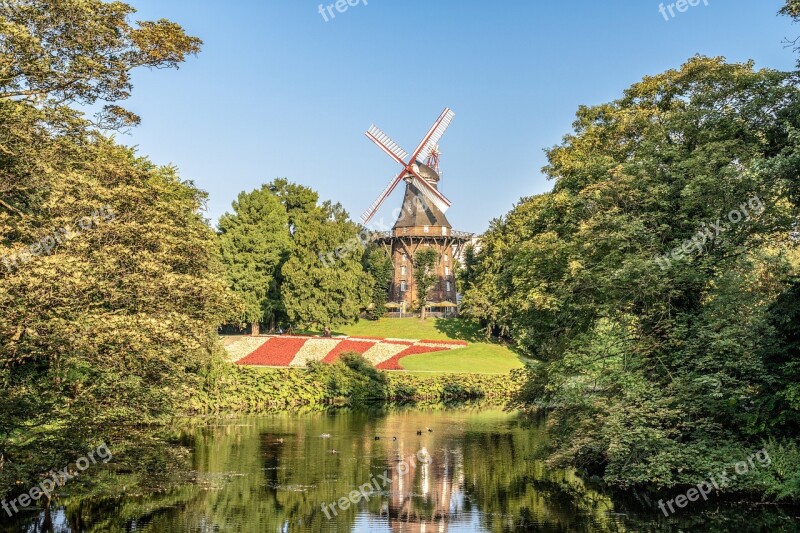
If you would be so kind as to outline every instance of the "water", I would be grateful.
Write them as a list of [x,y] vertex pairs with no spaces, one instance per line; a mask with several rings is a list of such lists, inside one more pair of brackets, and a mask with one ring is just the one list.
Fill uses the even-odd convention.
[[69,498],[51,513],[26,515],[10,530],[73,532],[84,531],[208,532],[217,531],[256,532],[393,532],[574,531],[713,530],[796,530],[789,511],[773,508],[720,507],[684,510],[684,515],[665,520],[658,510],[620,502],[568,471],[548,470],[538,458],[547,438],[543,425],[520,415],[491,408],[425,409],[378,408],[370,410],[243,417],[232,419],[195,421],[184,430],[184,439],[194,450],[191,460],[195,480],[161,492],[121,497]]

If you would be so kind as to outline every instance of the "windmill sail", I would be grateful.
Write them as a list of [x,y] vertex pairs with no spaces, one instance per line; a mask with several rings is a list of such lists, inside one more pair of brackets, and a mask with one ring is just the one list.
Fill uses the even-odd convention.
[[447,107],[434,124],[431,129],[415,152],[415,158],[421,162],[425,162],[448,128],[455,115],[455,113]]
[[366,133],[367,137],[374,142],[389,155],[405,166],[409,156],[410,155],[387,135],[374,125],[373,124]]

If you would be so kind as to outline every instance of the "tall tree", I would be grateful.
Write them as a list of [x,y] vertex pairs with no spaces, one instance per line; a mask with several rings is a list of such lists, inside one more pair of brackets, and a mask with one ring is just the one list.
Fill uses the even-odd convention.
[[432,248],[423,248],[414,255],[413,274],[417,290],[418,306],[420,310],[422,320],[426,319],[426,305],[430,290],[438,280],[436,272],[436,264],[439,258],[438,252]]
[[[115,460],[124,461],[128,437],[139,435],[147,426],[167,423],[202,381],[201,375],[219,349],[215,327],[230,314],[231,305],[213,233],[200,214],[206,195],[179,177],[175,168],[157,166],[97,132],[81,113],[64,105],[119,101],[127,97],[131,88],[129,74],[135,66],[171,67],[199,49],[199,39],[186,36],[177,24],[164,20],[132,26],[126,21],[133,8],[121,2],[107,3],[93,0],[3,2],[0,20],[0,391],[0,454],[16,459],[0,468],[0,499],[14,483],[33,481],[38,473],[73,460],[106,438],[111,443]],[[112,115],[134,124],[137,118],[116,107]]]
[[319,197],[318,193],[308,187],[293,183],[284,178],[279,178],[266,185],[272,193],[276,195],[283,205],[287,213],[290,233],[293,233],[296,226],[297,221],[304,216],[314,211],[317,207]]
[[392,280],[394,267],[390,258],[384,250],[374,245],[368,245],[365,250],[363,261],[363,266],[366,273],[370,275],[372,283],[371,288],[371,306],[367,312],[368,318],[376,320],[385,314],[389,288]]
[[275,317],[281,306],[278,278],[283,264],[291,248],[291,240],[288,230],[288,214],[280,200],[266,185],[249,193],[241,193],[233,204],[234,213],[222,215],[219,222],[219,233],[222,256],[233,290],[244,302],[242,320],[251,324],[253,336],[260,333],[259,323],[270,322],[274,325]]
[[793,237],[799,213],[797,178],[800,173],[800,93],[797,74],[754,69],[752,64],[727,64],[720,58],[695,57],[680,68],[641,80],[616,101],[578,110],[573,133],[548,152],[549,165],[544,170],[555,182],[552,192],[524,199],[483,235],[476,285],[464,296],[467,307],[490,329],[511,336],[520,348],[541,360],[526,389],[526,400],[554,405],[550,419],[553,448],[552,463],[584,467],[618,486],[688,484],[745,452],[754,439],[782,436],[768,427],[793,428],[798,421],[794,366],[796,329],[784,319],[796,315],[796,277],[800,262],[797,238]]
[[[359,227],[348,220],[347,214],[339,205],[326,202],[321,207],[298,219],[293,238],[293,249],[282,270],[284,282],[281,288],[281,294],[289,319],[305,325],[322,327],[339,325],[357,320],[360,310],[368,305],[371,294],[371,278],[364,271],[362,265],[363,245],[358,237]],[[335,253],[335,261],[329,262],[323,258],[330,253]]]

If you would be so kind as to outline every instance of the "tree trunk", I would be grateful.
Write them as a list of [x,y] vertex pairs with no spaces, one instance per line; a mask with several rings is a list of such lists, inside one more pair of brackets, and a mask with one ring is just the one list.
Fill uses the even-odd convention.
[[273,314],[270,319],[270,331],[274,332],[275,330],[275,315]]
[[260,325],[258,321],[256,321],[252,323],[252,329],[251,334],[254,336],[258,336],[260,333]]
[[421,320],[426,320],[426,308],[424,304],[421,309]]

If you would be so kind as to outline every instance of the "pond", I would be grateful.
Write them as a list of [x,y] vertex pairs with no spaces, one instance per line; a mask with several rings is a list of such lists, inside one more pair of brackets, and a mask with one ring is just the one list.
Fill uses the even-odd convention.
[[43,531],[52,529],[59,532],[106,531],[375,532],[581,531],[625,531],[689,529],[698,530],[793,530],[789,512],[773,507],[727,505],[683,510],[684,514],[667,519],[656,509],[613,498],[598,487],[590,486],[572,472],[546,469],[539,457],[547,439],[542,421],[500,409],[474,406],[455,408],[381,408],[301,414],[281,414],[195,421],[185,427],[183,439],[193,451],[194,481],[159,493],[110,499],[97,498],[73,499],[46,517],[42,513],[23,517],[7,531]]

